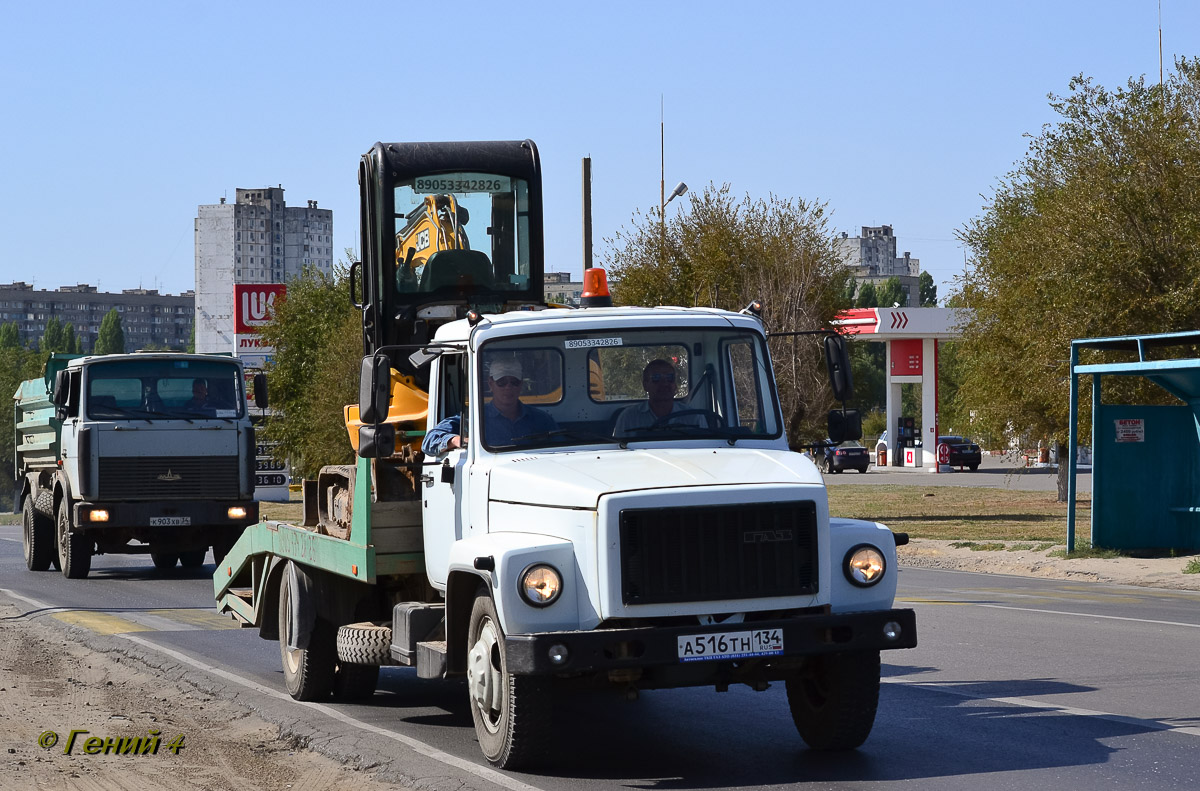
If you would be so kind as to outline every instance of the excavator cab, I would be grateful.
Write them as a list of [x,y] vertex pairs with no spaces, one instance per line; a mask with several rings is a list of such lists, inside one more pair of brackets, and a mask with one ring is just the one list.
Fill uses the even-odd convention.
[[453,143],[378,143],[362,157],[359,174],[364,257],[351,276],[355,301],[364,311],[364,353],[369,354],[379,347],[425,343],[436,323],[461,317],[471,308],[491,313],[543,303],[543,235],[540,161],[534,142],[520,141]]

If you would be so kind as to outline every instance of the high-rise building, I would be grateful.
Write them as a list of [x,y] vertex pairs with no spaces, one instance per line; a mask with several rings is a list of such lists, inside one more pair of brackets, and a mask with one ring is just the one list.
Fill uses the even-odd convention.
[[155,289],[126,289],[119,293],[100,292],[97,287],[86,284],[63,286],[55,290],[37,289],[24,281],[0,285],[0,323],[16,323],[21,343],[30,346],[38,346],[50,319],[58,319],[63,325],[70,323],[85,353],[93,349],[103,317],[114,308],[120,315],[127,351],[151,348],[186,349],[190,341],[193,317],[194,295],[190,290],[179,295],[161,294]]
[[304,208],[286,206],[282,185],[275,188],[237,189],[235,204],[228,204],[223,197],[218,204],[200,205],[195,223],[196,347],[197,352],[235,352],[234,286],[240,284],[284,284],[309,267],[329,274],[333,267],[332,232],[332,210],[318,208],[316,201],[309,200]]
[[897,255],[897,240],[890,225],[874,227],[862,226],[860,237],[850,237],[844,231],[838,242],[839,251],[845,264],[861,285],[869,281],[879,286],[892,277],[897,277],[908,300],[906,306],[916,307],[919,303],[919,288],[920,262],[908,252],[904,252],[902,257]]

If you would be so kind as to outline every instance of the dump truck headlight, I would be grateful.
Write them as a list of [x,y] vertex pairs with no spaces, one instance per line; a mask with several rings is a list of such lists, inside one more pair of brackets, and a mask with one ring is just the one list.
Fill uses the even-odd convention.
[[522,597],[530,604],[537,607],[543,607],[551,604],[559,598],[562,588],[562,578],[558,571],[551,566],[544,564],[535,564],[528,567],[519,577],[519,587]]
[[229,519],[242,519],[246,517],[247,513],[246,508],[235,506],[227,509],[227,515]]
[[886,561],[884,555],[877,547],[867,544],[862,544],[853,548],[846,554],[843,569],[845,576],[852,584],[862,587],[869,587],[879,582],[886,573]]
[[109,512],[104,509],[90,509],[88,516],[90,522],[109,522]]

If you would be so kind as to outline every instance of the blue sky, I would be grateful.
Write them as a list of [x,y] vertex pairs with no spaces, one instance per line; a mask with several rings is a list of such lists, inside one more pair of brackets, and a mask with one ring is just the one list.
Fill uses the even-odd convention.
[[[828,202],[834,228],[856,234],[862,225],[892,224],[899,241],[935,278],[944,297],[965,256],[953,233],[983,209],[986,195],[1027,148],[1025,136],[1053,120],[1046,94],[1065,92],[1070,77],[1083,73],[1112,88],[1139,74],[1158,79],[1158,0],[1043,2],[603,2],[309,3],[6,3],[0,18],[0,282],[24,280],[46,289],[85,281],[108,291],[141,286],[176,293],[194,287],[193,221],[197,205],[234,197],[235,188],[283,185],[290,206],[314,199],[334,212],[335,251],[357,245],[357,161],[375,141],[534,139],[545,167],[547,270],[581,272],[581,158],[592,156],[595,252],[638,211],[657,206],[660,171],[660,101],[665,107],[666,189],[683,180],[696,192],[708,183],[729,183],[737,195],[798,197]],[[1200,55],[1200,3],[1162,0],[1164,65],[1169,71],[1175,55]]]

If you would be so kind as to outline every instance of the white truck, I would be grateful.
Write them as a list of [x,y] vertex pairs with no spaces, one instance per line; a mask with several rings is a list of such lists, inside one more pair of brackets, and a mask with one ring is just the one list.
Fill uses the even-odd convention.
[[[213,577],[218,607],[280,645],[286,687],[300,701],[373,695],[381,665],[411,666],[423,678],[465,677],[478,741],[487,760],[503,769],[528,766],[552,743],[551,698],[600,683],[630,697],[656,688],[745,684],[758,691],[782,681],[799,734],[814,749],[848,749],[863,743],[873,726],[880,683],[880,650],[916,646],[914,612],[895,608],[897,544],[907,539],[878,523],[830,518],[822,477],[810,459],[788,448],[763,325],[753,311],[608,307],[598,289],[581,310],[542,309],[541,192],[536,147],[521,143],[376,144],[360,166],[365,259],[350,272],[353,298],[362,309],[365,347],[359,402],[345,411],[357,464],[326,469],[306,485],[303,525],[265,522],[248,529]],[[438,234],[407,234],[410,213],[440,206]],[[826,344],[836,391],[848,369],[844,342],[832,335]],[[832,439],[854,438],[854,414],[831,412]]]
[[[247,525],[258,521],[258,506],[254,499],[256,445],[247,406],[243,368],[239,360],[228,356],[160,352],[93,356],[51,355],[44,377],[23,382],[14,396],[16,505],[22,514],[24,555],[29,571],[45,571],[53,564],[68,578],[87,578],[94,554],[148,553],[159,570],[200,567],[210,546],[218,562]],[[256,396],[266,405],[265,377]]]

